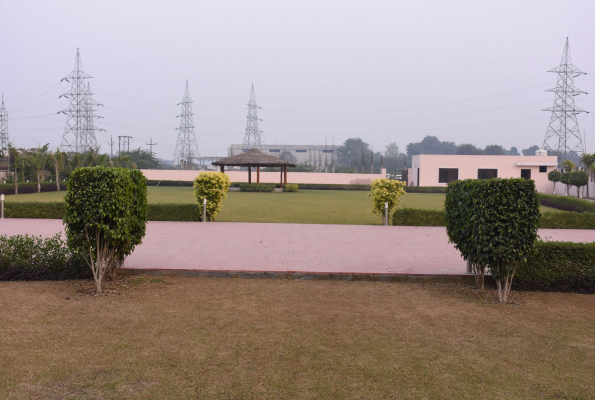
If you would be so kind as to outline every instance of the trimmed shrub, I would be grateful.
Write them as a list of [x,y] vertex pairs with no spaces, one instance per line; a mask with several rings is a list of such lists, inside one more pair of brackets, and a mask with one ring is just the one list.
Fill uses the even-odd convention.
[[30,280],[28,281],[51,280],[86,279],[92,276],[91,272],[86,262],[80,253],[72,251],[58,233],[52,239],[26,235],[6,236],[0,236],[0,281]]
[[553,170],[548,173],[548,180],[552,182],[553,182],[553,193],[555,193],[555,184],[560,181],[561,177],[561,172],[557,170]]
[[264,183],[258,184],[254,183],[250,184],[246,183],[240,183],[239,187],[241,192],[273,192],[275,188],[275,184]]
[[425,209],[403,208],[395,210],[392,219],[392,225],[409,226],[445,226],[445,214],[444,210],[431,210]]
[[[203,200],[207,199],[206,214],[207,221],[214,221],[216,216],[221,210],[223,200],[227,198],[227,195],[230,185],[229,175],[221,172],[202,172],[194,179],[194,193],[198,201],[201,211],[203,206]],[[200,218],[202,221],[202,210],[201,212]]]
[[200,207],[196,204],[153,204],[149,203],[147,209],[147,220],[152,221],[202,221],[202,207]]
[[405,194],[403,188],[406,184],[403,182],[384,178],[372,181],[371,189],[367,197],[372,197],[373,203],[373,207],[372,212],[379,215],[384,218],[385,210],[385,203],[388,203],[388,208],[387,212],[389,216],[391,212],[395,209],[400,200],[400,196]]
[[[37,193],[37,182],[25,183],[20,183],[19,181],[18,188],[19,194]],[[4,184],[0,183],[0,194],[11,195],[15,194],[15,190],[14,182]],[[57,191],[56,182],[44,182],[40,184],[41,192],[46,192]],[[67,182],[60,182],[60,186],[61,190],[66,190],[67,186]]]
[[580,189],[582,187],[587,185],[589,180],[589,177],[585,171],[579,170],[571,173],[569,180],[570,185],[575,186],[577,189],[577,197],[579,197]]
[[524,290],[553,291],[587,293],[595,293],[595,243],[551,242],[538,241],[536,247],[537,251],[518,267],[514,279],[515,284],[517,289]]
[[[539,222],[541,217],[540,213],[538,195],[535,190],[534,181],[522,179],[494,179],[484,180],[470,179],[454,181],[448,185],[445,203],[445,217],[447,232],[449,239],[461,253],[465,260],[470,260],[475,265],[489,268],[498,288],[499,302],[506,303],[517,265],[525,261],[533,253]],[[483,270],[478,272],[483,277]],[[483,285],[481,277],[479,282]]]
[[81,253],[91,268],[96,285],[97,293],[101,293],[101,284],[103,277],[108,271],[115,277],[115,271],[127,255],[131,253],[136,245],[140,244],[145,233],[146,217],[146,182],[141,172],[123,168],[88,167],[75,169],[70,177],[65,201],[66,205],[66,214],[63,220],[66,227],[66,236],[69,247]]
[[595,203],[573,197],[559,196],[544,194],[539,194],[539,200],[542,205],[567,211],[580,212],[588,212],[595,213]]
[[297,192],[299,188],[297,184],[286,184],[283,189],[284,192]]

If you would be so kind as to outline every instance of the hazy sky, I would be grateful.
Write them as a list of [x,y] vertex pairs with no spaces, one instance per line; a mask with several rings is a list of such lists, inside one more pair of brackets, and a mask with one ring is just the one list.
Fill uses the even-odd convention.
[[522,148],[543,142],[550,115],[540,110],[552,106],[553,94],[544,91],[555,86],[555,75],[546,71],[559,64],[566,35],[569,39],[575,66],[594,75],[578,77],[575,85],[593,95],[576,97],[578,106],[594,113],[580,115],[580,128],[586,130],[587,151],[595,153],[595,1],[413,1],[279,1],[151,1],[86,1],[1,0],[0,85],[9,114],[9,138],[18,146],[34,147],[48,142],[55,148],[61,143],[66,117],[55,113],[67,106],[67,100],[58,96],[69,90],[67,82],[58,82],[72,70],[77,46],[80,50],[84,71],[92,76],[91,86],[101,107],[96,125],[106,130],[96,135],[103,152],[109,152],[109,136],[132,135],[131,148],[145,147],[151,137],[156,143],[157,156],[171,160],[174,150],[184,81],[188,79],[194,104],[194,125],[201,156],[222,156],[230,144],[243,142],[250,85],[254,83],[265,144],[324,144],[325,138],[338,144],[350,137],[361,137],[377,150],[394,141],[404,152],[406,144],[432,134],[443,140],[476,144],[482,147],[492,143]]

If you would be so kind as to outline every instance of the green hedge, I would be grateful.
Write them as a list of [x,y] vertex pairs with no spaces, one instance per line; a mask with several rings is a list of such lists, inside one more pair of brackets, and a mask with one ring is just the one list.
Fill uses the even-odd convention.
[[240,191],[245,192],[272,192],[276,189],[274,184],[263,183],[259,184],[254,183],[248,184],[250,183],[242,183],[239,185]]
[[404,188],[407,193],[445,193],[447,187],[445,186],[434,187],[410,186],[405,186]]
[[[19,194],[38,193],[37,182],[31,182],[29,183],[19,183],[18,188]],[[14,182],[10,183],[0,184],[0,194],[13,195],[15,192]],[[40,184],[41,192],[57,191],[57,187],[55,182],[44,182]],[[60,182],[60,188],[65,191],[67,187],[67,182]]]
[[445,214],[443,210],[430,210],[424,209],[402,208],[403,209],[398,209],[393,213],[392,220],[392,225],[411,226],[445,226]]
[[[595,229],[595,214],[587,213],[557,212],[543,212],[539,226],[540,229]],[[420,209],[404,208],[395,210],[392,219],[392,225],[419,226],[445,226],[444,216],[445,214],[444,210],[434,210]]]
[[53,219],[62,219],[65,215],[65,202],[5,202],[5,218],[30,218]]
[[283,189],[284,192],[297,192],[299,188],[299,187],[297,184],[286,184]]
[[84,279],[92,277],[91,270],[81,254],[73,251],[67,247],[66,243],[58,232],[52,239],[26,235],[6,236],[0,236],[0,281],[30,280],[28,281],[49,280]]
[[567,211],[580,212],[588,212],[595,213],[595,203],[590,202],[585,200],[573,197],[565,196],[560,196],[545,194],[539,194],[539,200],[542,205]]
[[147,220],[152,221],[200,221],[202,218],[202,208],[197,204],[148,204],[147,211]]
[[532,256],[528,258],[527,262],[518,267],[514,279],[515,290],[534,290],[589,293],[595,293],[595,243],[551,242],[545,242],[539,241],[536,246],[537,252]]

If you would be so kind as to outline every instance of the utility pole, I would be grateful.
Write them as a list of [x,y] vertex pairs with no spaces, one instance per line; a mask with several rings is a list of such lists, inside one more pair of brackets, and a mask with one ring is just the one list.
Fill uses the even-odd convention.
[[77,49],[74,68],[71,73],[61,80],[71,83],[71,87],[70,91],[60,96],[69,99],[70,103],[69,107],[59,112],[67,115],[67,119],[61,144],[61,151],[66,152],[82,153],[92,149],[97,149],[98,146],[95,134],[95,130],[103,130],[94,128],[94,106],[99,105],[93,101],[91,89],[89,84],[85,85],[85,80],[92,78],[91,76],[83,72],[79,49]]
[[121,155],[121,150],[128,151],[129,153],[130,138],[131,140],[132,136],[118,136],[119,141],[118,150],[118,157],[122,156]]
[[113,157],[113,143],[114,145],[113,137],[114,136],[110,135],[110,142],[106,142],[110,145],[110,155],[112,159]]
[[173,158],[173,163],[178,160],[180,164],[180,169],[194,169],[195,161],[200,158],[196,137],[194,130],[193,120],[192,105],[193,101],[190,96],[189,92],[188,81],[186,81],[184,96],[182,100],[178,105],[182,105],[182,113],[177,117],[180,117],[180,127],[175,129],[180,131],[179,132]]
[[6,108],[4,102],[2,93],[2,102],[0,108],[0,171],[3,171],[5,166],[7,175],[9,171],[10,159],[10,155],[8,151],[9,136],[8,131],[8,116]]
[[158,144],[152,142],[152,138],[151,138],[149,143],[145,143],[150,146],[150,152],[151,156],[153,156],[152,147],[152,146],[156,146]]
[[577,115],[586,111],[575,106],[574,96],[587,93],[575,87],[573,80],[579,75],[587,75],[572,64],[568,39],[567,37],[560,65],[548,71],[549,72],[557,73],[557,86],[546,91],[555,93],[555,98],[553,107],[543,110],[552,112],[549,125],[546,134],[543,145],[544,150],[549,150],[557,156],[560,162],[565,160],[573,153],[578,159],[584,152],[584,146],[581,138]]
[[243,145],[243,150],[246,151],[252,148],[256,148],[262,151],[262,146],[261,135],[262,131],[259,131],[258,122],[259,120],[257,115],[257,111],[258,107],[255,99],[254,86],[252,83],[250,98],[248,105],[248,109],[246,131],[244,140]]

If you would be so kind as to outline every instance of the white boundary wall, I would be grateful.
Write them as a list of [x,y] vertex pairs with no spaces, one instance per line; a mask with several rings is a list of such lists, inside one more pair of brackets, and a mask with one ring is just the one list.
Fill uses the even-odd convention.
[[[370,184],[372,180],[378,179],[386,177],[385,169],[383,169],[383,174],[329,173],[299,172],[287,172],[287,179],[288,183],[307,184]],[[148,180],[179,181],[191,181],[203,171],[193,170],[149,170],[143,169],[142,172]],[[260,172],[260,183],[281,183],[281,178],[280,172]],[[224,171],[229,175],[231,182],[248,182],[248,171]],[[256,183],[257,177],[257,173],[255,168],[252,169],[252,183]]]

